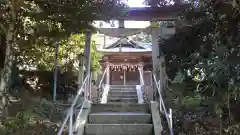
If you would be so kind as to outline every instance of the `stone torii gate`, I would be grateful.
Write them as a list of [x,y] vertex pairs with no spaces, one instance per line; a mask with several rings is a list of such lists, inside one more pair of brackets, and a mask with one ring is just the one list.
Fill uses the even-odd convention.
[[[161,50],[160,49],[158,43],[158,37],[162,35],[162,31],[159,31],[159,29],[157,25],[157,21],[173,21],[177,20],[179,15],[188,5],[174,5],[163,7],[155,7],[156,4],[153,3],[152,7],[147,7],[129,8],[123,9],[123,12],[126,12],[126,14],[117,17],[113,17],[112,20],[119,20],[119,28],[99,28],[99,31],[103,34],[108,35],[114,37],[119,37],[119,38],[133,35],[138,33],[142,31],[144,31],[152,35],[152,50],[153,70],[153,75],[154,73],[159,81],[160,78],[161,82],[161,83],[163,87],[164,79],[164,57],[160,55]],[[92,34],[90,30],[86,30],[86,37],[84,53],[85,59],[85,63],[84,60],[80,59],[80,69],[84,64],[86,71],[86,75],[90,75],[91,74],[90,67],[91,57],[90,52],[91,36]],[[145,29],[139,28],[141,29],[133,28],[125,28],[124,23],[125,20],[140,21],[150,21],[151,23],[150,27],[149,27]],[[53,95],[53,99],[56,100],[57,78],[58,66],[59,68],[58,61],[58,56],[59,46],[57,42],[56,46],[55,65],[54,82]],[[81,86],[83,79],[83,74],[84,74],[81,70],[79,74],[78,85],[79,86]],[[88,79],[88,83],[90,87],[91,81],[91,79]],[[96,20],[101,20],[101,18],[96,18]],[[159,66],[163,64],[163,67]],[[84,92],[88,93],[87,91]]]
[[[91,41],[91,35],[92,35],[90,30],[86,30],[86,41],[84,53],[88,60],[85,64],[87,71],[86,77],[83,82],[83,85],[79,88],[78,93],[75,98],[69,110],[59,131],[58,130],[58,135],[61,135],[68,121],[69,121],[68,127],[69,135],[73,135],[73,133],[82,134],[86,133],[93,134],[111,134],[120,131],[123,127],[128,127],[126,131],[119,133],[121,134],[125,133],[132,134],[140,134],[138,133],[148,134],[153,133],[152,126],[157,126],[156,131],[154,128],[154,133],[160,135],[162,131],[160,116],[158,110],[157,104],[151,104],[151,112],[154,112],[155,114],[150,113],[155,120],[151,125],[147,124],[139,124],[144,126],[136,127],[140,125],[134,122],[130,124],[135,126],[129,126],[129,121],[128,124],[121,123],[116,126],[110,126],[111,124],[103,122],[100,124],[88,123],[89,126],[84,127],[87,121],[89,114],[91,106],[90,100],[91,102],[91,96],[89,96],[91,93],[91,73],[90,69],[91,55],[90,53],[91,51],[90,45]],[[162,32],[158,29],[157,25],[157,21],[166,20],[175,20],[178,18],[178,14],[181,10],[174,6],[167,6],[169,7],[159,8],[148,7],[146,8],[133,8],[129,10],[127,16],[118,17],[112,19],[119,20],[119,28],[98,29],[101,33],[101,30],[104,34],[121,38],[138,33],[143,29],[126,29],[124,25],[124,20],[133,20],[137,21],[140,20],[151,21],[151,26],[144,30],[152,34],[152,51],[153,69],[153,73],[155,74],[159,73],[158,68],[160,66],[160,77],[164,77],[162,73],[165,67],[160,65],[164,65],[164,57],[160,55],[161,50],[159,49],[158,40],[158,36],[161,36]],[[171,135],[174,135],[172,124],[172,111],[167,112],[163,99],[160,92],[162,89],[158,87],[158,82],[154,76],[155,85],[159,91],[158,90],[160,104],[159,105],[159,110],[162,112],[161,108],[163,108],[163,112],[168,124],[169,130]],[[127,104],[108,104],[107,108],[108,107],[118,108],[121,109],[117,115],[122,117],[122,107],[129,108],[125,111],[133,113],[128,109],[133,107],[136,112],[136,109],[143,110],[139,108],[144,108],[144,114],[146,111],[146,106],[138,106],[144,101],[140,101],[140,96],[139,96],[137,104],[133,102],[134,103],[130,106]],[[84,90],[84,102],[82,103],[81,108],[78,114],[76,119],[76,123],[73,125],[74,110],[80,96],[83,91]],[[104,116],[108,116],[106,112],[116,112],[115,109],[107,111],[109,108],[105,109],[100,109],[102,110],[97,112],[103,112]],[[136,85],[137,94],[143,89],[138,89]],[[163,83],[164,78],[159,78],[157,79],[163,82],[159,83]],[[107,91],[104,90],[103,95],[107,95],[105,92],[108,93],[109,87]],[[104,108],[99,103],[97,108]],[[103,96],[104,102],[105,103],[107,102],[105,97]],[[83,128],[87,128],[88,131],[84,132]],[[98,118],[103,117],[101,114]],[[109,128],[110,132],[106,132]],[[108,67],[104,70],[107,71]],[[153,101],[157,101],[154,98]],[[82,112],[84,108],[85,112]],[[140,127],[142,130],[138,130]],[[88,86],[84,89],[83,87]],[[146,132],[143,131],[146,129]],[[108,85],[105,86],[110,87]],[[134,115],[139,116],[134,114]]]
[[[102,34],[113,37],[122,38],[129,36],[134,35],[143,31],[151,35],[152,39],[152,55],[153,67],[153,71],[152,73],[156,75],[157,80],[162,80],[160,81],[161,85],[161,89],[163,89],[165,85],[165,67],[164,56],[161,55],[161,49],[159,48],[158,37],[159,37],[164,35],[163,31],[158,27],[157,22],[158,21],[175,21],[178,19],[179,13],[180,13],[185,9],[187,5],[170,5],[172,6],[162,7],[147,7],[129,8],[127,12],[128,13],[124,15],[119,17],[113,18],[113,20],[118,20],[119,24],[119,28],[98,28],[98,31]],[[124,22],[125,20],[138,21],[150,21],[151,23],[150,27],[144,28],[125,28]],[[173,27],[174,30],[168,31],[173,34],[175,33],[174,29]],[[109,73],[106,74],[107,78],[109,78]],[[109,82],[109,79],[106,81]]]

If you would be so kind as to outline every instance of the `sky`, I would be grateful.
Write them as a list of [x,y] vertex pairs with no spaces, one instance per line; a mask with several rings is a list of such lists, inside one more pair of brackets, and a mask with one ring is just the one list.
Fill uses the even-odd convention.
[[143,7],[146,5],[143,4],[144,0],[128,0],[128,5],[131,7]]
[[[150,22],[148,21],[125,21],[125,27],[128,28],[144,28],[150,25]],[[144,3],[143,5],[144,0],[127,0],[127,4],[131,7],[145,7]],[[103,22],[103,27],[106,28],[110,28],[111,26],[110,24],[104,23]],[[99,22],[96,22],[95,26],[96,25],[98,28],[99,26]],[[116,21],[115,23],[115,27],[118,27],[118,23]]]
[[[125,21],[125,27],[134,28],[143,28],[149,26],[150,22],[144,21]],[[144,7],[147,6],[143,4],[144,0],[128,0],[128,5],[131,7]]]

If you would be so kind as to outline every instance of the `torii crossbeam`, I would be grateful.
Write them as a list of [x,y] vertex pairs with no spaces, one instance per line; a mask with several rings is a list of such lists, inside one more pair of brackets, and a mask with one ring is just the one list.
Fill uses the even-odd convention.
[[[140,7],[124,8],[122,11],[122,15],[113,17],[110,19],[115,20],[124,20],[145,21],[169,21],[176,20],[181,13],[188,7],[191,6],[188,4],[185,4],[181,5],[172,5],[161,7]],[[102,18],[97,18],[97,20],[102,20]]]

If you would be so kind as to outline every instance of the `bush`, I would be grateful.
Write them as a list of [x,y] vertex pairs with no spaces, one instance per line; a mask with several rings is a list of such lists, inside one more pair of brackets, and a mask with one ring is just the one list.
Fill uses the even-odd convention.
[[9,117],[4,120],[3,121],[1,125],[0,126],[0,134],[3,135],[7,135],[15,133],[13,132],[18,132],[20,131],[30,124],[30,121],[32,117],[32,110],[28,109],[28,110],[22,112],[18,112],[16,116],[14,117]]

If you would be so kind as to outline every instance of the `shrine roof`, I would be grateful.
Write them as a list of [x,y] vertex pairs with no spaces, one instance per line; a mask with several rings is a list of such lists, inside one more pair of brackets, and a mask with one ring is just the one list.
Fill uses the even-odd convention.
[[129,47],[132,48],[130,47],[134,48],[143,49],[145,48],[141,46],[134,41],[132,40],[127,39],[129,38],[120,38],[120,39],[113,43],[112,45],[105,47],[105,49],[109,49],[123,46]]
[[99,47],[98,51],[103,52],[151,52],[152,50],[152,49],[149,44],[147,46],[146,44],[142,45],[133,41],[134,40],[130,40],[127,38],[123,38],[118,40],[117,41],[110,45],[106,47],[100,48]]
[[119,48],[107,49],[99,49],[99,51],[104,52],[150,52],[153,50],[149,48],[147,49],[139,49],[133,48],[121,47],[123,48]]

